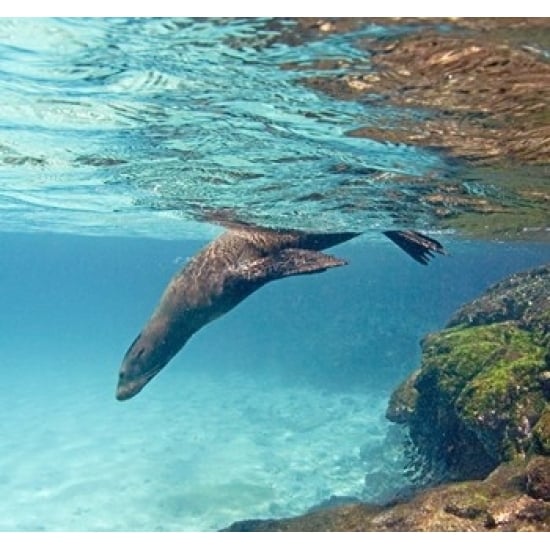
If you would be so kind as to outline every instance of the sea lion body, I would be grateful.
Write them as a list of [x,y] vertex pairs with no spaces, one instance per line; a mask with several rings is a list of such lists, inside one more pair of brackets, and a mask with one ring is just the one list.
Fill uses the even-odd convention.
[[358,233],[310,234],[298,232],[284,232],[260,229],[243,229],[230,229],[200,251],[169,283],[152,317],[130,347],[124,358],[120,371],[116,397],[120,400],[128,399],[138,393],[149,380],[158,373],[200,328],[229,311],[253,292],[268,282],[282,277],[323,271],[331,267],[345,265],[345,261],[317,252],[355,237]]
[[[253,227],[239,226],[231,228],[204,248],[170,281],[152,317],[131,345],[124,358],[120,369],[116,397],[120,400],[129,399],[135,395],[164,367],[185,344],[193,334],[205,325],[226,313],[252,293],[268,282],[288,276],[321,272],[332,267],[346,265],[345,261],[320,252],[325,249],[344,242],[360,234],[351,232],[327,234],[312,234],[295,231],[279,231]],[[416,260],[425,265],[434,251],[444,253],[443,247],[436,241],[415,232],[390,231],[385,234]]]

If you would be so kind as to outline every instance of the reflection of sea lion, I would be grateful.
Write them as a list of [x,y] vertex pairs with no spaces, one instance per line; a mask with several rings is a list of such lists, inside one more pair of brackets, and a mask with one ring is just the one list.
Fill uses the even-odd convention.
[[[230,229],[203,249],[171,280],[150,320],[128,349],[121,366],[116,396],[120,400],[129,399],[139,392],[172,358],[201,327],[226,313],[253,292],[268,282],[288,276],[321,272],[329,268],[345,265],[346,261],[318,252],[356,237],[359,233],[314,234],[290,231],[278,231],[243,226]],[[416,260],[425,265],[434,252],[445,253],[441,243],[412,231],[387,231],[386,235]]]

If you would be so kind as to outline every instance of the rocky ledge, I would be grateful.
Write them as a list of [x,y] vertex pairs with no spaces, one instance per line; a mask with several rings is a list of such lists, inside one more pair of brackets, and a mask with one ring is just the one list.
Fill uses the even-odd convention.
[[536,456],[527,463],[506,464],[499,467],[486,480],[447,484],[422,492],[408,502],[390,504],[384,507],[371,506],[367,504],[355,504],[317,511],[295,518],[276,520],[252,520],[234,523],[226,531],[471,531],[548,531],[550,527],[550,457]]
[[254,520],[235,523],[228,530],[239,531],[550,531],[550,264],[514,275],[488,289],[484,295],[459,309],[442,331],[428,335],[423,341],[421,366],[392,394],[387,413],[389,419],[407,427],[420,477],[436,485],[420,491],[407,501],[395,501],[384,506],[354,504],[318,510],[296,518],[277,520]]

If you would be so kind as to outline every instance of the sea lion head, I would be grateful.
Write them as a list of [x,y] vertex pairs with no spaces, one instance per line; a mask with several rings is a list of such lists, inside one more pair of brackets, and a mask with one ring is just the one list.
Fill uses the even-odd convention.
[[146,384],[166,365],[178,350],[179,346],[174,349],[164,330],[160,330],[153,325],[149,325],[136,337],[126,353],[119,371],[119,377],[115,396],[119,400],[126,400],[134,396],[141,391]]

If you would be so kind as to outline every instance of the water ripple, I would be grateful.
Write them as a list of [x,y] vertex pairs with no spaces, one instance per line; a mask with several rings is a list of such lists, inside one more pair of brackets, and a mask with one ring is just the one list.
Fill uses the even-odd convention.
[[[346,136],[346,132],[361,124],[367,118],[389,120],[400,113],[386,107],[376,109],[328,98],[299,84],[299,78],[314,71],[338,71],[334,67],[313,69],[307,63],[317,59],[369,61],[353,44],[355,38],[384,31],[374,25],[348,37],[337,35],[293,47],[275,41],[276,32],[260,19],[5,19],[0,21],[0,162],[5,190],[0,198],[0,211],[11,213],[1,218],[0,229],[46,230],[166,236],[177,227],[178,238],[188,231],[202,231],[193,222],[204,208],[231,208],[238,217],[266,225],[321,230],[349,229],[366,230],[406,223],[418,226],[430,225],[430,210],[419,206],[418,197],[423,185],[431,186],[448,168],[436,152]],[[398,202],[391,193],[397,188],[409,202]],[[284,63],[298,63],[296,70],[281,70]]]

